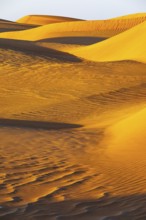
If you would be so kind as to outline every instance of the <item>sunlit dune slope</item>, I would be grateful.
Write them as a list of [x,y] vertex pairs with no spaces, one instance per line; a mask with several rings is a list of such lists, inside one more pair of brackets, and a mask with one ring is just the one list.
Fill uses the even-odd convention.
[[145,108],[133,114],[129,114],[131,115],[125,119],[120,121],[111,127],[109,130],[112,134],[111,143],[113,144],[110,144],[110,151],[116,153],[118,153],[118,151],[124,151],[125,154],[132,152],[137,154],[138,153],[145,152],[146,140],[145,136],[146,126],[146,122],[145,124],[146,118],[146,110]]
[[36,27],[36,25],[22,24],[21,24],[14,22],[1,19],[0,20],[0,32],[16,31],[17,31],[29,29]]
[[146,55],[145,57],[146,51],[146,22],[143,23],[125,32],[113,37],[98,44],[95,44],[73,51],[73,54],[86,59],[94,61],[110,61],[131,60],[135,60],[141,62],[146,62]]
[[82,20],[80,19],[65,17],[57,16],[41,15],[29,15],[24,17],[23,17],[17,20],[18,23],[29,24],[41,25],[45,25],[53,23],[57,23],[71,21],[73,21]]
[[115,19],[130,19],[137,18],[142,19],[144,16],[146,19],[146,13],[138,13],[134,14],[130,14],[116,17],[117,18],[112,18]]
[[145,16],[142,17],[134,18],[126,20],[122,19],[109,20],[87,21],[65,22],[57,24],[51,24],[42,26],[31,30],[15,32],[4,33],[0,34],[0,38],[8,38],[12,39],[29,40],[34,41],[39,40],[56,37],[77,36],[96,36],[105,38],[113,36],[122,32],[146,20]]

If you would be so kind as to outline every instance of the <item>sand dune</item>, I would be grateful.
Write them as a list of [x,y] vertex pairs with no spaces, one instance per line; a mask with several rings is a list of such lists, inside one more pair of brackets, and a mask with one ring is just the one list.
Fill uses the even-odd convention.
[[[146,160],[146,142],[145,133],[146,127],[145,123],[146,115],[146,66],[145,49],[145,37],[146,21],[126,31],[125,30],[143,21],[145,15],[133,15],[132,18],[110,21],[80,21],[46,25],[26,31],[0,34],[1,37],[7,36],[19,39],[12,39],[0,38],[0,143],[0,219],[12,220],[35,219],[63,220],[146,220],[146,180],[145,176]],[[114,62],[90,62],[84,59],[99,61],[113,60]],[[104,39],[123,31],[125,32],[109,39]],[[8,27],[9,21],[0,21],[5,23],[4,28]],[[21,24],[14,23],[17,27]],[[93,46],[85,46],[93,43]],[[33,19],[38,22],[37,18]]]
[[129,19],[138,18],[141,19],[139,18],[143,19],[141,18],[146,17],[146,13],[135,13],[137,14],[133,14],[125,15],[114,18],[112,19]]
[[101,37],[105,38],[113,36],[118,34],[146,20],[145,16],[142,17],[134,18],[126,20],[122,19],[109,20],[99,21],[87,21],[65,22],[57,24],[52,24],[46,25],[30,30],[15,32],[4,33],[0,34],[0,38],[7,38],[11,39],[28,40],[33,41],[50,38],[73,36],[84,36]]
[[28,41],[23,41],[7,39],[0,39],[0,47],[6,49],[8,49],[21,52],[21,53],[31,55],[42,57],[51,58],[57,59],[65,62],[65,61],[75,62],[79,62],[83,61],[79,58],[73,55],[63,51],[65,51],[65,49],[62,51],[55,50],[53,46],[53,48],[42,47],[41,45]]
[[18,23],[5,20],[2,20],[1,18],[0,23],[0,32],[16,31],[17,31],[29,29],[31,29],[37,26],[33,25],[21,24],[18,24]]
[[69,52],[73,50],[73,49],[80,48],[86,45],[90,45],[94,43],[100,42],[105,40],[105,38],[97,37],[87,36],[89,37],[82,36],[76,37],[78,36],[75,36],[71,37],[63,37],[49,38],[37,41],[35,41],[35,44],[46,48],[50,48],[61,51],[65,52]]
[[45,25],[53,23],[67,22],[68,20],[68,22],[71,21],[78,21],[82,19],[71,18],[67,17],[56,16],[40,15],[30,15],[23,17],[16,21],[19,23],[26,24],[42,25]]
[[146,22],[142,22],[144,23],[140,24],[133,28],[109,39],[99,43],[101,44],[95,44],[73,51],[73,54],[80,57],[90,60],[95,61],[112,61],[129,60],[133,60],[146,63],[146,58],[145,53],[146,49],[145,45],[146,39],[146,34],[145,30],[146,26]]
[[[145,147],[144,124],[146,101],[146,64],[131,62],[101,63],[83,62],[66,62],[34,53],[26,53],[12,46],[12,42],[5,39],[1,43],[0,55],[0,101],[1,105],[0,112],[0,137],[1,141],[0,152],[0,219],[47,219],[98,220],[102,218],[119,219],[128,219],[136,220],[145,216],[145,188],[146,184],[145,175]],[[138,130],[142,133],[136,137]],[[140,153],[139,140],[141,144],[141,155]]]

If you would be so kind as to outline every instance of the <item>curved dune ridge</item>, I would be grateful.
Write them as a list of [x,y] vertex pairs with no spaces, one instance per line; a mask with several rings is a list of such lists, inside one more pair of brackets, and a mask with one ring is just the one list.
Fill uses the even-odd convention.
[[29,24],[40,25],[44,25],[53,23],[57,23],[71,21],[78,21],[83,19],[80,19],[72,18],[59,16],[39,15],[27,15],[29,16],[25,16],[17,20],[18,23]]
[[144,22],[146,19],[146,17],[144,16],[136,18],[138,17],[131,18],[127,20],[122,19],[118,19],[91,21],[83,21],[69,22],[65,22],[57,24],[52,24],[46,25],[33,29],[24,31],[14,32],[4,33],[0,34],[0,38],[6,38],[13,39],[26,40],[35,41],[50,38],[56,37],[75,36],[95,36],[107,38],[118,34],[139,24],[140,23]]
[[146,55],[145,57],[146,51],[146,22],[142,22],[144,23],[140,24],[133,28],[125,32],[111,38],[98,44],[94,44],[83,48],[74,50],[73,53],[75,55],[83,58],[88,60],[95,61],[103,62],[106,61],[114,61],[129,60],[133,60],[146,63]]

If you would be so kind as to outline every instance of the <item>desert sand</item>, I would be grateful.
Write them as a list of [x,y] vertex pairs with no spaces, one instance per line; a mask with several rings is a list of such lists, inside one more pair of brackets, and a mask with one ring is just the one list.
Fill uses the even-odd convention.
[[145,33],[146,26],[146,22],[143,22],[143,23],[136,26],[118,35],[106,40],[106,41],[102,42],[99,44],[94,44],[90,46],[78,49],[73,52],[73,54],[86,59],[94,61],[115,61],[130,60],[134,60],[140,62],[146,62],[146,55],[145,57],[146,49],[145,45],[146,43],[146,31]]
[[64,22],[44,25],[40,27],[34,29],[16,32],[2,33],[0,34],[0,38],[5,38],[23,40],[27,40],[34,41],[43,40],[43,41],[49,38],[76,37],[85,37],[90,36],[94,37],[107,38],[118,34],[141,23],[146,20],[146,15],[141,14],[143,15],[141,17],[137,17],[135,16],[128,19],[115,19],[92,21],[78,21]]
[[138,13],[134,14],[130,14],[122,16],[120,16],[112,19],[129,19],[127,20],[131,19],[136,18],[141,18],[146,17],[146,13]]
[[22,30],[31,29],[38,26],[34,25],[24,24],[19,24],[16,22],[9,21],[1,19],[0,20],[0,32],[5,32],[14,31],[18,31]]
[[45,25],[53,23],[57,23],[69,21],[78,21],[82,19],[71,18],[58,16],[38,15],[28,15],[30,16],[26,16],[21,18],[16,21],[19,23],[26,24],[41,25]]
[[[1,142],[0,147],[0,219],[13,220],[38,220],[42,219],[53,220],[146,220],[146,180],[145,176],[146,166],[146,142],[145,133],[146,127],[145,123],[146,117],[146,68],[145,59],[140,61],[144,52],[145,22],[141,24],[134,23],[132,29],[130,24],[128,30],[121,28],[124,32],[102,42],[98,41],[98,37],[94,35],[90,37],[83,34],[86,30],[84,25],[79,39],[72,35],[70,40],[64,36],[61,41],[57,38],[57,42],[38,42],[33,39],[39,37],[33,34],[37,33],[40,27],[44,32],[41,36],[45,39],[50,35],[46,31],[50,25],[33,28],[29,31],[20,31],[22,39],[9,39],[8,34],[2,33],[0,41],[0,138]],[[109,51],[115,59],[110,62],[103,61],[99,62],[99,47]],[[53,25],[61,25],[60,29],[68,24],[70,28],[77,21],[58,24],[50,24],[53,31]],[[27,36],[33,38],[27,41],[25,32],[33,33]],[[131,18],[126,20],[127,25],[131,22]],[[133,49],[130,56],[130,49],[133,44]],[[122,49],[122,60],[119,54]],[[144,47],[139,47],[142,41]],[[105,56],[100,52],[101,58]],[[60,32],[55,35],[60,37]],[[99,42],[93,42],[93,38]],[[16,26],[21,24],[16,22]],[[133,55],[137,58],[132,59]]]

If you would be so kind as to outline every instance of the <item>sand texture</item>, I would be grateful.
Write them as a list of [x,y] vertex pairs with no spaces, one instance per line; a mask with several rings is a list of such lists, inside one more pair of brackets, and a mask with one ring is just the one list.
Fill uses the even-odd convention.
[[26,16],[21,18],[17,20],[18,23],[29,24],[40,25],[44,25],[53,23],[57,23],[69,21],[78,21],[82,19],[79,19],[71,18],[58,16],[38,15],[28,15],[30,16]]
[[38,26],[34,25],[22,24],[19,24],[15,22],[8,21],[0,19],[0,32],[4,32],[19,31],[29,29],[31,29]]
[[[0,219],[5,220],[135,220],[146,220],[146,138],[145,134],[146,128],[146,66],[144,56],[145,28],[146,23],[144,22],[103,42],[96,36],[70,37],[54,38],[49,41],[27,41],[24,30],[24,39],[14,39],[0,38],[0,45],[0,176]],[[44,33],[50,25],[46,25],[27,31],[35,34],[41,27],[43,39],[49,35]],[[110,56],[116,59],[109,62],[103,62],[102,58],[106,56],[99,48],[103,48],[104,52],[110,49]],[[76,22],[61,23],[70,26]],[[30,38],[38,38],[38,35],[32,34]],[[101,62],[93,62],[98,60],[101,56]],[[2,20],[0,22],[10,23]]]
[[146,22],[144,22],[140,24],[118,35],[104,41],[99,44],[94,44],[90,46],[81,48],[74,51],[73,54],[86,59],[94,61],[107,61],[105,62],[113,61],[132,60],[140,62],[146,63],[146,55],[145,57],[146,49],[145,45],[146,43],[146,31],[145,33],[146,26]]
[[134,18],[124,19],[99,20],[95,21],[75,21],[59,23],[43,25],[43,26],[30,30],[15,32],[4,33],[0,34],[0,38],[7,38],[12,39],[27,40],[34,41],[39,40],[43,40],[49,38],[61,37],[78,36],[82,36],[87,37],[87,36],[107,38],[118,34],[135,26],[145,21],[146,21],[146,16],[142,15],[144,16],[138,17],[134,16]]

